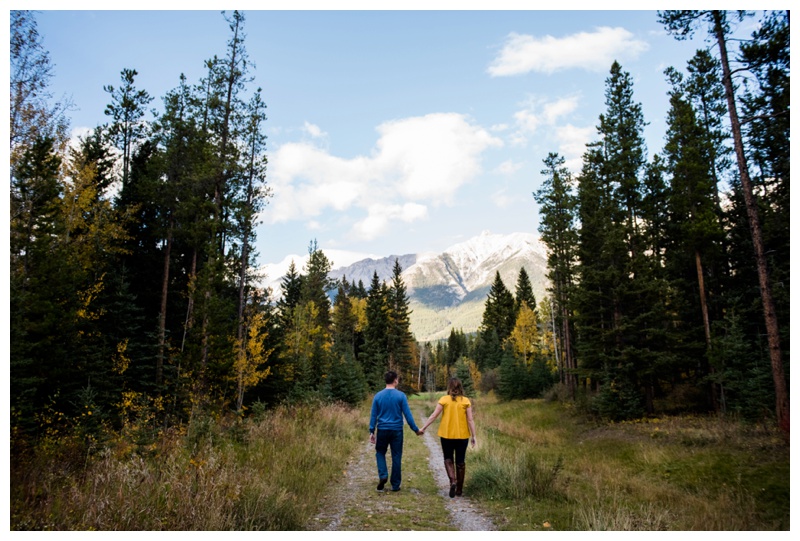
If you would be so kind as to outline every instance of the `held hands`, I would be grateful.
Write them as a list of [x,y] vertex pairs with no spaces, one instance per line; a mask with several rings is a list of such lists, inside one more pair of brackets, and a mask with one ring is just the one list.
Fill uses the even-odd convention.
[[424,429],[419,429],[421,430],[417,430],[416,435],[421,436],[425,435],[424,434]]

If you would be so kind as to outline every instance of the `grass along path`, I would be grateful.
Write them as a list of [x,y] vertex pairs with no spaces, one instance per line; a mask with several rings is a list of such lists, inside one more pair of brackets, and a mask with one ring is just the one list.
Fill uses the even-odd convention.
[[[388,487],[383,493],[376,490],[377,480],[374,447],[368,440],[358,446],[342,474],[341,479],[333,483],[322,496],[321,511],[309,521],[306,530],[345,531],[428,531],[461,530],[488,530],[495,529],[491,521],[476,509],[473,503],[466,497],[450,499],[447,494],[449,487],[442,463],[434,426],[430,428],[424,437],[417,437],[406,425],[404,436],[403,469],[401,491],[392,493]],[[423,412],[414,412],[418,425],[424,419]],[[391,468],[391,455],[387,452],[387,462]]]

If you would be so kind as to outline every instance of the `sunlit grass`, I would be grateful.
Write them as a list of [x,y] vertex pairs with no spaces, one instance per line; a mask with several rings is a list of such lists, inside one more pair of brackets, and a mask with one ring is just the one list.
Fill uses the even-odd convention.
[[341,406],[323,406],[318,408],[281,409],[267,413],[261,421],[244,423],[235,430],[224,431],[216,424],[175,441],[172,446],[151,457],[134,454],[118,456],[110,449],[81,472],[64,473],[61,463],[38,460],[37,467],[48,466],[49,470],[31,475],[27,472],[12,472],[11,529],[85,530],[300,530],[319,505],[318,495],[331,480],[341,475],[342,467],[364,434],[363,416]]
[[[564,405],[537,400],[502,402],[486,397],[475,410],[479,438],[484,440],[483,448],[474,455],[473,476],[467,478],[467,488],[496,513],[498,525],[507,530],[555,529],[562,530],[780,530],[789,528],[789,449],[773,427],[750,425],[714,417],[681,417],[643,420],[600,426],[571,413]],[[525,495],[513,486],[521,483],[541,487]]]
[[[750,425],[715,417],[674,417],[599,425],[575,414],[567,405],[539,400],[499,402],[491,395],[473,397],[478,445],[468,450],[465,493],[476,507],[488,510],[501,530],[789,530],[789,447],[772,426]],[[262,418],[224,424],[214,419],[199,419],[184,433],[167,433],[147,452],[134,452],[131,445],[112,444],[99,454],[83,456],[56,442],[11,462],[11,530],[301,530],[324,504],[320,496],[338,481],[358,445],[363,445],[369,403],[355,409],[336,406],[307,406],[267,411]],[[450,528],[442,496],[428,469],[428,452],[422,440],[407,430],[404,458],[403,492],[376,495],[372,480],[363,489],[366,496],[343,515],[342,530],[386,529],[427,530]],[[411,406],[419,425],[429,415],[441,393],[410,396]],[[386,524],[386,513],[391,513],[394,521]],[[436,433],[438,421],[427,430]]]

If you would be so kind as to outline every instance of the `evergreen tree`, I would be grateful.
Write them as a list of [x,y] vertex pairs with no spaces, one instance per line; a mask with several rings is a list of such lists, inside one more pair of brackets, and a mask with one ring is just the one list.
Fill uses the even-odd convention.
[[464,391],[465,396],[470,397],[474,397],[475,391],[475,387],[471,373],[468,358],[462,357],[455,365],[455,377],[461,381]]
[[[709,35],[715,39],[719,53],[722,72],[722,82],[725,92],[739,175],[739,180],[751,234],[762,304],[775,389],[776,403],[775,409],[779,426],[785,433],[789,434],[789,398],[787,384],[783,366],[784,360],[781,351],[780,332],[766,253],[764,246],[763,234],[758,202],[750,175],[737,104],[727,46],[727,37],[730,32],[729,12],[719,10],[697,11],[683,10],[659,11],[659,21],[678,39],[684,39],[693,34],[696,23],[707,23]],[[742,20],[746,12],[739,11],[735,16]]]
[[[740,59],[754,76],[754,85],[747,80],[742,100],[743,116],[749,121],[743,124],[743,135],[747,138],[748,156],[754,168],[753,185],[760,195],[758,213],[762,219],[764,249],[768,264],[777,320],[785,322],[790,320],[790,115],[790,44],[788,11],[766,12],[751,40],[742,45]],[[790,325],[782,325],[779,329],[785,375],[789,369]],[[744,285],[741,281],[755,275],[752,262],[746,261],[748,270],[737,264],[739,284]],[[752,253],[752,242],[750,247],[740,245],[731,250]],[[736,294],[746,295],[747,285]],[[741,314],[751,321],[757,321],[756,317]],[[764,333],[763,326],[757,333]],[[740,203],[741,197],[734,200]]]
[[514,325],[515,316],[514,313],[514,298],[503,282],[498,271],[492,284],[485,306],[481,327],[486,332],[496,331],[499,339],[501,343],[509,336]]
[[397,258],[394,264],[391,285],[388,290],[387,302],[389,323],[387,341],[389,368],[406,377],[410,381],[413,357],[412,350],[414,339],[410,329],[410,317],[409,300],[406,287],[402,278],[402,269]]
[[524,267],[521,267],[519,273],[515,291],[515,309],[517,314],[524,302],[531,310],[535,310],[537,306],[530,279]]
[[354,287],[353,293],[353,297],[361,299],[366,299],[368,295],[362,280],[359,280],[357,286]]
[[481,343],[478,349],[478,362],[482,369],[493,368],[499,365],[502,354],[504,343],[512,331],[515,321],[515,304],[513,295],[508,290],[497,272],[486,301],[481,325],[478,332],[481,339]]
[[446,343],[446,350],[444,361],[448,369],[452,367],[464,356],[468,355],[466,337],[461,329],[457,330],[451,327],[451,331]]
[[65,294],[63,276],[59,279],[60,266],[58,238],[62,236],[61,199],[63,188],[59,178],[61,159],[55,152],[52,139],[44,138],[35,141],[32,147],[28,148],[15,165],[11,180],[10,215],[10,273],[9,277],[10,301],[10,406],[15,425],[19,422],[27,429],[32,429],[33,415],[50,389],[46,387],[50,382],[46,369],[42,371],[42,360],[52,356],[63,358],[63,341],[57,329],[62,320],[57,317],[61,295]]
[[565,159],[554,153],[550,153],[544,161],[546,168],[541,173],[545,178],[542,187],[533,195],[540,206],[540,222],[539,231],[543,242],[548,248],[548,276],[554,307],[554,325],[556,326],[561,355],[563,359],[560,375],[562,383],[566,384],[574,399],[577,382],[575,371],[577,367],[574,351],[574,328],[572,308],[572,298],[577,262],[577,251],[578,233],[576,225],[577,211],[577,200],[573,189],[571,176],[568,169],[564,166]]
[[338,288],[337,294],[334,302],[332,320],[332,334],[334,351],[343,355],[348,355],[355,360],[356,357],[355,344],[358,321],[350,298],[345,290],[346,280],[342,280]]
[[104,90],[110,94],[112,102],[105,108],[105,114],[111,117],[112,121],[108,126],[107,133],[109,138],[122,154],[122,189],[125,190],[127,186],[130,170],[131,159],[137,145],[145,135],[147,125],[142,121],[145,114],[144,107],[154,99],[144,90],[135,89],[135,76],[139,73],[134,69],[122,69],[121,76],[122,83],[118,89],[111,85],[104,86]]
[[664,324],[653,307],[658,305],[659,284],[654,283],[651,263],[644,251],[645,233],[642,229],[643,195],[641,175],[645,162],[643,136],[644,121],[641,112],[641,105],[633,101],[632,79],[614,61],[606,86],[606,113],[601,115],[598,130],[600,141],[589,147],[584,157],[584,166],[579,182],[578,198],[580,209],[581,234],[579,238],[580,274],[580,287],[577,295],[580,329],[579,351],[588,374],[596,382],[600,373],[606,374],[607,385],[627,388],[626,392],[635,393],[647,377],[652,366],[648,341],[656,326]]
[[292,316],[292,311],[301,301],[302,284],[303,282],[302,277],[297,271],[294,261],[292,259],[286,274],[281,280],[281,296],[277,303],[278,312],[284,326],[290,325]]
[[[670,242],[668,247],[667,260],[677,291],[693,290],[697,294],[687,295],[681,304],[687,308],[679,317],[684,326],[689,322],[694,322],[694,328],[698,331],[694,338],[688,333],[682,342],[684,347],[695,340],[706,345],[700,351],[687,349],[690,358],[702,358],[702,372],[707,375],[712,368],[708,363],[712,340],[711,329],[712,324],[708,298],[716,296],[710,288],[708,276],[709,261],[718,261],[721,255],[721,242],[723,234],[716,210],[717,187],[715,177],[710,168],[713,161],[710,157],[711,145],[697,121],[695,111],[685,98],[680,88],[676,84],[671,93],[671,106],[668,117],[669,130],[665,147],[667,167],[671,174],[671,188],[669,196],[669,220],[667,224]],[[719,409],[719,389],[710,388],[710,402],[715,409]]]
[[317,305],[318,315],[317,325],[324,329],[329,329],[331,321],[330,310],[330,301],[328,297],[328,291],[332,289],[334,284],[328,277],[331,267],[331,263],[323,251],[319,249],[315,239],[309,245],[308,250],[309,258],[305,268],[305,273],[302,283],[300,294],[301,303],[313,302]]
[[360,364],[353,357],[349,352],[335,357],[331,365],[330,388],[331,398],[336,401],[340,401],[353,406],[358,406],[365,397],[367,386]]
[[360,360],[369,388],[374,391],[380,389],[383,384],[383,374],[389,369],[388,348],[388,339],[390,323],[388,302],[389,292],[385,284],[380,281],[376,272],[374,272],[367,298],[366,309],[366,326],[364,330],[364,344]]

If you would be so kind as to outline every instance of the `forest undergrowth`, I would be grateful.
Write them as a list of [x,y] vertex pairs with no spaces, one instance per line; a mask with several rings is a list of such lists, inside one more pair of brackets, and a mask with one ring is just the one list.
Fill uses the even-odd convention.
[[[574,411],[570,405],[542,400],[500,401],[490,394],[473,400],[479,445],[468,451],[465,494],[503,530],[789,530],[789,447],[775,427],[715,417],[693,416],[651,418],[619,423],[597,423]],[[80,455],[68,440],[44,442],[28,452],[11,456],[11,530],[303,530],[326,502],[319,494],[338,484],[363,439],[368,420],[368,402],[357,408],[321,404],[278,408],[238,421],[199,420],[185,431],[164,434],[156,444],[142,448],[108,439],[104,447]],[[421,473],[428,468],[412,447],[425,447],[410,439],[408,456],[409,490],[397,503],[408,502],[411,517],[418,516],[415,495],[434,491],[411,465],[416,461]],[[412,396],[412,410],[431,411],[438,395]],[[356,529],[371,528],[366,517]],[[421,529],[419,521],[406,524],[409,529]],[[436,528],[437,520],[422,529]]]

